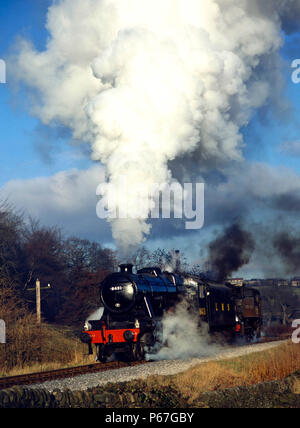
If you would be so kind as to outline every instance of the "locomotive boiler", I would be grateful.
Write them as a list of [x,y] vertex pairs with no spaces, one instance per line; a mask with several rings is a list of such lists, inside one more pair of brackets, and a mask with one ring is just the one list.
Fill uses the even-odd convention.
[[157,329],[160,321],[168,310],[172,310],[181,299],[185,299],[190,303],[188,311],[193,311],[198,315],[199,323],[204,322],[208,324],[210,332],[225,331],[251,338],[255,335],[259,336],[262,322],[262,314],[260,294],[257,290],[244,287],[234,287],[230,284],[219,284],[199,277],[179,275],[168,272],[162,272],[160,268],[155,267],[141,269],[134,275],[132,265],[120,265],[120,272],[109,275],[100,285],[99,289],[101,302],[104,308],[102,317],[98,320],[89,320],[81,336],[81,340],[88,344],[90,353],[93,353],[92,345],[96,347],[97,361],[105,362],[114,354],[117,359],[136,360],[144,359],[145,349],[153,347],[157,340]]

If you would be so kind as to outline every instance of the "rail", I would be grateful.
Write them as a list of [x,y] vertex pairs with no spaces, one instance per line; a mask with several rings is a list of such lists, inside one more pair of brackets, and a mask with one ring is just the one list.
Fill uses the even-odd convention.
[[14,376],[4,377],[0,378],[0,390],[16,386],[29,385],[42,383],[48,381],[79,376],[84,374],[91,373],[102,372],[110,370],[117,370],[121,368],[130,367],[146,363],[146,361],[128,362],[124,362],[116,361],[111,363],[101,364],[99,363],[73,367],[55,370],[32,373]]

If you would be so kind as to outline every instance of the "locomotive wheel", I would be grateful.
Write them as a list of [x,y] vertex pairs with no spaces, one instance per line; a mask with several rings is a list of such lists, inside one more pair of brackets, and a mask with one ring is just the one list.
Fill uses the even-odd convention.
[[98,345],[97,348],[97,361],[101,362],[102,363],[106,363],[108,361],[109,357],[107,354],[103,345]]
[[145,356],[144,347],[140,340],[138,340],[137,343],[133,344],[133,348],[132,353],[133,351],[133,357],[135,361],[139,361],[143,360]]
[[97,359],[98,359],[98,361],[104,364],[108,362],[108,357],[104,355],[100,355]]
[[118,359],[119,358],[128,362],[135,361],[140,361],[144,359],[145,355],[144,346],[143,342],[139,339],[136,343],[132,343],[127,351],[127,352],[118,355]]
[[123,359],[128,362],[136,361],[140,361],[142,359],[140,356],[139,347],[137,343],[134,343],[128,351],[123,354]]
[[251,343],[253,341],[254,337],[255,336],[251,333],[250,333],[246,335],[246,339],[247,343]]
[[128,351],[118,353],[116,354],[117,358],[119,361],[128,362],[136,361],[135,354],[133,347],[133,344],[132,347],[129,347],[131,348],[126,350]]

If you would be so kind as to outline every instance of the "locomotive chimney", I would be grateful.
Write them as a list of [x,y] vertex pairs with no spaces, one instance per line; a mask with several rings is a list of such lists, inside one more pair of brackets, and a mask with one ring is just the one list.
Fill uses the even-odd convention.
[[120,267],[120,272],[123,273],[127,273],[132,274],[133,272],[133,265],[131,264],[122,264],[118,267]]

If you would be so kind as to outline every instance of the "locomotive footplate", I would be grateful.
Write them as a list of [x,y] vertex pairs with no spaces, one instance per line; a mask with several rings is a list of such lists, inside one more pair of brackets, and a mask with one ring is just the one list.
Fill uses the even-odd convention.
[[109,330],[104,327],[100,330],[94,331],[87,331],[83,333],[90,335],[91,344],[96,344],[111,345],[121,343],[136,343],[138,339],[140,333],[140,329],[115,329]]

